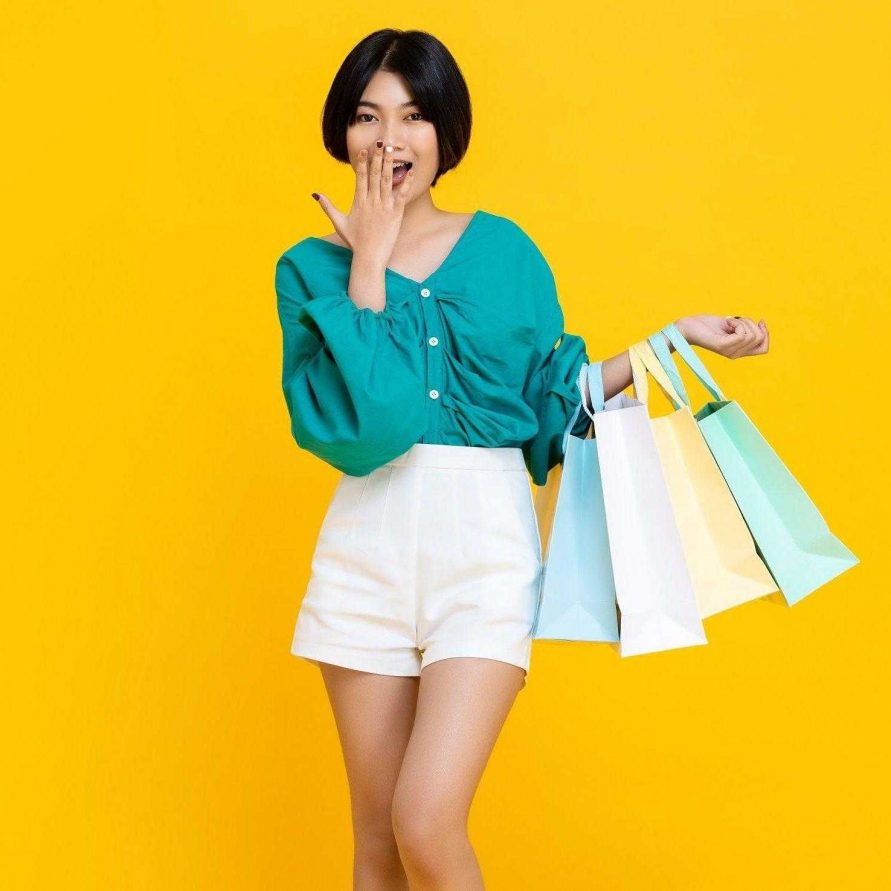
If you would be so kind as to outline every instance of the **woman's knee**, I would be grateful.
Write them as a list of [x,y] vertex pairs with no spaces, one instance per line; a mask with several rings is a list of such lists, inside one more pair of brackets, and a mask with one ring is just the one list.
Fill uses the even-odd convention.
[[427,856],[435,857],[440,849],[465,842],[467,837],[467,811],[450,800],[397,789],[392,806],[392,825],[393,833],[402,854],[417,859]]
[[372,823],[360,821],[354,824],[353,831],[355,848],[365,850],[372,854],[387,854],[395,850],[395,835],[391,820]]
[[357,868],[364,872],[370,871],[370,874],[383,876],[403,874],[400,852],[389,820],[385,826],[354,825],[354,858]]

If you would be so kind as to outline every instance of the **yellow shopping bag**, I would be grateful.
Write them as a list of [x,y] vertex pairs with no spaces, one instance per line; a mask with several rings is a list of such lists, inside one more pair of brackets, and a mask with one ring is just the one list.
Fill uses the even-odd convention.
[[[777,591],[778,586],[757,552],[754,540],[734,498],[690,409],[680,397],[667,376],[650,344],[645,340],[630,347],[675,407],[674,412],[650,419],[682,542],[700,614],[703,618]],[[643,375],[643,385],[636,398],[647,403],[647,376]]]

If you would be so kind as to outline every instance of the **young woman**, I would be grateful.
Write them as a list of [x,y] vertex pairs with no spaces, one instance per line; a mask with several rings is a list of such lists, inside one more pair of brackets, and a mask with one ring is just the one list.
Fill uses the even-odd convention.
[[[354,841],[354,888],[479,889],[484,882],[465,828],[472,800],[492,748],[528,671],[542,557],[527,470],[538,486],[560,459],[560,439],[580,397],[575,380],[588,358],[583,338],[565,332],[551,269],[534,243],[515,222],[492,212],[455,213],[434,207],[430,189],[464,157],[471,133],[471,108],[467,86],[451,53],[430,33],[386,29],[373,33],[353,48],[334,77],[321,124],[327,151],[355,173],[355,193],[349,213],[342,213],[326,195],[313,193],[336,231],[304,239],[283,253],[276,266],[276,290],[284,343],[282,383],[296,442],[343,472],[319,533],[291,651],[320,667],[343,749],[350,791]],[[748,318],[698,315],[676,321],[688,341],[731,358],[767,352],[768,329]],[[626,350],[602,363],[606,398],[631,385],[630,359]],[[589,420],[581,413],[578,434]]]

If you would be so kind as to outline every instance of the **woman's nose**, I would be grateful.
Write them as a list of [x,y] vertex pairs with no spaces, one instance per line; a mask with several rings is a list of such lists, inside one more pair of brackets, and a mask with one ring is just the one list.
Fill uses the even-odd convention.
[[399,137],[392,133],[384,132],[379,138],[383,140],[384,149],[389,145],[394,147],[394,153],[403,150],[404,146],[402,141],[400,141]]

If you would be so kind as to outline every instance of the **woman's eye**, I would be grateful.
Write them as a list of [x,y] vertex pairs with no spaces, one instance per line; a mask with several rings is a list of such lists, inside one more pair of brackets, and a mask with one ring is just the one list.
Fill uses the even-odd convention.
[[[367,122],[361,119],[365,118],[373,118],[374,116],[369,113],[359,113],[356,117],[356,121],[362,123]],[[419,112],[410,113],[409,117],[416,115],[423,120],[423,114]]]

